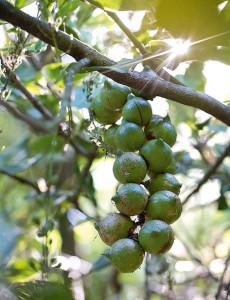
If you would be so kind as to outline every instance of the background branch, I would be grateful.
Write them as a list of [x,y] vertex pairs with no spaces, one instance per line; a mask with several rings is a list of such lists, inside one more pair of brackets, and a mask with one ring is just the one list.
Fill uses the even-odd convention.
[[49,132],[49,128],[48,128],[41,122],[35,119],[30,117],[23,114],[12,105],[9,104],[8,101],[6,101],[0,100],[0,105],[1,105],[6,108],[8,112],[18,119],[29,125],[32,130],[36,133],[47,133]]
[[[52,126],[47,126],[47,127],[41,122],[35,119],[30,117],[23,114],[11,105],[6,101],[0,100],[0,105],[1,105],[7,109],[9,113],[13,115],[16,118],[20,120],[26,124],[36,133],[49,133],[56,127]],[[66,139],[68,139],[68,141],[74,149],[76,153],[80,154],[87,157],[93,155],[94,155],[95,151],[96,151],[94,145],[92,150],[87,150],[79,143],[77,143],[76,138],[73,138],[69,137],[69,135],[68,130],[66,133],[65,127],[69,125],[63,123],[64,127],[63,125],[62,127],[62,122],[59,126],[60,132],[58,133]],[[78,136],[78,140],[81,140],[80,136],[79,138]]]
[[57,30],[49,24],[28,15],[13,6],[4,0],[0,0],[0,18],[26,31],[45,42],[57,48],[70,55],[77,60],[87,57],[89,57],[91,61],[91,65],[98,66],[104,66],[108,67],[104,74],[117,82],[142,91],[147,98],[151,99],[156,96],[160,96],[177,102],[186,105],[198,108],[212,115],[226,124],[230,126],[230,108],[217,100],[205,94],[186,87],[182,86],[151,76],[150,73],[145,74],[134,71],[125,71],[109,67],[117,65],[114,61],[101,54],[84,43],[75,38],[71,38],[68,34]]
[[150,58],[147,62],[147,65],[151,67],[156,73],[157,74],[165,80],[184,86],[184,84],[170,74],[165,70],[162,73],[162,67],[155,63],[153,59],[151,59],[152,54],[148,52],[144,46],[136,37],[133,33],[121,20],[117,15],[115,12],[106,9],[99,3],[93,0],[87,0],[90,4],[97,7],[101,9],[116,23],[129,39],[140,53],[142,54],[142,57],[137,58],[141,61],[141,59],[147,56],[151,57]]
[[39,193],[41,193],[40,189],[38,188],[37,184],[36,184],[31,181],[27,179],[14,174],[12,174],[2,169],[0,169],[0,173],[1,173],[8,176],[9,177],[23,184],[31,187],[37,191]]
[[152,274],[149,270],[149,266],[151,262],[151,254],[147,253],[146,252],[145,261],[145,291],[144,300],[150,300],[152,292],[151,294],[151,290],[150,285],[151,280],[151,276]]
[[6,73],[14,86],[23,94],[24,94],[29,101],[43,116],[46,120],[51,120],[53,117],[50,111],[45,107],[42,104],[38,99],[29,92],[20,80],[18,76],[4,63],[4,60],[0,54],[0,60],[6,71]]
[[227,147],[226,147],[224,151],[221,155],[216,161],[208,170],[203,177],[198,183],[196,188],[191,192],[189,194],[185,199],[183,202],[183,206],[186,202],[187,203],[191,196],[198,192],[200,189],[216,171],[218,168],[222,163],[226,156],[228,156],[230,152],[230,142]]
[[213,274],[213,271],[212,273],[207,265],[206,267],[206,265],[202,260],[202,259],[198,257],[192,252],[190,248],[187,244],[187,243],[182,240],[184,239],[180,239],[182,238],[178,236],[178,232],[176,235],[178,240],[182,243],[187,253],[191,260],[197,263],[203,267],[207,272],[208,276],[214,280],[214,281],[218,282],[218,278]]
[[[217,292],[215,296],[216,300],[221,299],[220,296],[221,296],[221,292],[224,286],[224,279],[226,274],[227,274],[229,266],[230,266],[230,252],[225,262],[225,267],[220,280]],[[230,292],[229,287],[230,289],[229,282],[228,287],[226,290],[226,298],[227,300]]]
[[90,59],[88,58],[83,58],[76,63],[71,66],[70,67],[67,72],[67,74],[65,78],[65,89],[64,96],[61,102],[61,106],[58,117],[56,118],[60,121],[59,122],[63,120],[66,112],[66,108],[70,106],[72,93],[73,89],[74,79],[75,74],[77,73],[83,68],[90,64]]

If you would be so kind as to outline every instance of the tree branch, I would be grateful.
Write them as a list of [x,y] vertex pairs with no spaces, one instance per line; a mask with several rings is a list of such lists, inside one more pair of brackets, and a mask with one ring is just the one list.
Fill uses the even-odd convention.
[[23,114],[12,105],[9,104],[8,101],[4,101],[0,99],[0,104],[8,110],[8,112],[18,119],[29,125],[32,130],[36,133],[47,133],[49,132],[49,128],[45,127],[43,123],[29,116]]
[[205,268],[208,274],[214,281],[218,282],[218,278],[210,271],[209,267],[206,266],[206,265],[199,257],[195,256],[193,252],[190,248],[185,241],[178,236],[178,232],[176,235],[178,240],[182,243],[188,255],[192,261],[194,261],[200,265],[204,268]]
[[[41,122],[35,119],[30,117],[23,114],[11,105],[7,102],[9,101],[4,101],[0,99],[0,104],[8,110],[8,112],[18,119],[25,123],[36,133],[50,133],[53,128],[54,130],[54,126],[48,126],[51,124],[46,124],[48,125],[47,127]],[[76,153],[80,154],[84,156],[88,157],[94,154],[96,150],[95,151],[95,147],[89,150],[85,149],[81,144],[76,142],[76,138],[71,138],[62,127],[60,123],[59,128],[60,129],[59,134],[62,136],[66,139],[68,139],[68,141],[74,149]],[[78,138],[79,140],[83,140],[82,139],[79,135]]]
[[222,163],[226,156],[228,156],[230,152],[230,142],[226,148],[225,148],[224,152],[220,155],[216,161],[208,170],[203,177],[198,183],[196,188],[187,196],[183,202],[183,206],[186,202],[187,203],[191,196],[198,192],[203,185],[203,184],[207,182],[210,177],[215,173],[218,168]]
[[[104,74],[117,82],[142,91],[147,98],[151,99],[156,96],[160,96],[177,102],[186,105],[200,109],[212,115],[226,124],[230,126],[230,108],[217,100],[205,94],[186,87],[180,86],[153,76],[149,73],[145,74],[134,71],[126,71],[115,69],[116,63],[112,60],[101,54],[84,43],[75,38],[71,38],[68,34],[57,30],[49,24],[28,15],[13,6],[4,0],[0,0],[0,18],[28,32],[36,37],[70,55],[77,60],[87,57],[91,59],[91,65],[109,67]],[[111,65],[114,68],[109,68]]]
[[[99,8],[105,12],[106,12],[107,15],[111,17],[116,24],[117,24],[130,40],[133,44],[139,51],[142,55],[146,54],[148,53],[143,45],[135,36],[129,29],[119,18],[116,13],[105,8],[99,3],[93,0],[86,0],[87,2],[96,7]],[[84,0],[83,1],[84,3]]]
[[37,184],[36,184],[31,181],[27,179],[14,174],[12,174],[2,169],[0,169],[0,173],[1,173],[8,176],[9,177],[10,177],[15,180],[21,183],[29,186],[36,190],[39,193],[41,193],[40,189],[38,188]]
[[14,86],[23,94],[25,95],[28,100],[43,116],[46,120],[50,120],[53,119],[52,113],[44,106],[43,106],[41,102],[29,92],[20,80],[18,76],[5,64],[4,59],[3,59],[0,54],[0,61],[4,67],[6,71],[6,73]]
[[143,56],[138,59],[146,58],[147,55],[149,58],[147,62],[147,65],[153,69],[160,77],[166,80],[176,84],[183,85],[184,87],[184,84],[182,83],[165,70],[164,69],[162,73],[162,67],[160,66],[151,58],[152,54],[148,52],[144,46],[136,37],[130,30],[121,20],[117,15],[115,12],[106,9],[99,3],[93,0],[87,0],[90,4],[99,8],[103,10],[120,28],[139,51],[142,55]]

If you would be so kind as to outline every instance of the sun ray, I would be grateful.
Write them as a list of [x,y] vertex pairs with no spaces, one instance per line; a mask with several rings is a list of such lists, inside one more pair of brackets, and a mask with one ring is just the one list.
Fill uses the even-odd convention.
[[[172,64],[174,60],[178,58],[187,52],[193,46],[218,37],[226,35],[230,33],[230,30],[212,36],[195,41],[191,42],[188,38],[188,40],[176,39],[165,39],[166,43],[168,40],[168,45],[172,47],[171,48],[167,50],[159,52],[160,53],[152,53],[154,54],[149,53],[128,61],[125,61],[119,62],[112,66],[113,69],[117,69],[119,71],[122,69],[129,69],[133,68],[140,63],[146,62],[146,61],[157,58],[159,59],[164,57],[168,57],[166,59],[162,60],[162,63],[157,66],[157,69],[153,70],[161,77],[164,72],[166,72],[165,68],[171,64]],[[105,74],[111,71],[112,70],[106,70],[102,73]],[[169,72],[167,76],[170,76]],[[159,72],[162,71],[160,75]]]
[[214,35],[200,40],[192,42],[191,45],[192,46],[206,41],[219,37],[230,33],[230,29],[229,31],[227,31]]

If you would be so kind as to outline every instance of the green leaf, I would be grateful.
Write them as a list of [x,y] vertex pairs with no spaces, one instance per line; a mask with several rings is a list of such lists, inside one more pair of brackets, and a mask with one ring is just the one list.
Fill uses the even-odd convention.
[[216,209],[221,210],[225,210],[229,209],[229,205],[228,205],[226,197],[223,195],[221,195],[218,199],[218,208]]
[[223,180],[221,184],[221,188],[220,191],[221,195],[229,191],[230,187],[229,189],[229,181],[227,180]]
[[11,174],[16,174],[24,171],[30,167],[34,164],[41,158],[41,154],[36,153],[34,156],[29,156],[28,153],[27,149],[28,139],[26,138],[21,141],[13,146],[9,148],[7,148],[3,151],[0,154],[0,169]]
[[123,0],[121,3],[120,8],[118,9],[123,10],[128,10],[132,11],[137,10],[150,10],[154,9],[154,5],[155,7],[159,1],[160,0],[147,0],[143,1],[139,0],[131,0],[133,1],[127,0]]
[[230,2],[229,1],[225,1],[227,2],[224,8],[221,12],[221,14],[225,19],[226,21],[230,21]]
[[16,165],[12,165],[6,163],[8,162],[1,162],[0,165],[0,169],[1,169],[6,172],[11,174],[15,174],[20,173],[26,170],[38,161],[38,160],[41,156],[42,155],[37,155],[33,157],[23,161],[18,162],[18,164]]
[[69,15],[74,13],[75,10],[79,7],[80,1],[81,0],[64,1],[60,0],[62,1],[58,1],[60,6],[58,12],[56,16],[57,17],[61,16],[61,17],[65,18]]
[[22,8],[36,1],[34,0],[16,0],[15,3],[15,7],[20,8]]
[[16,259],[13,264],[12,264],[8,270],[10,279],[15,281],[16,280],[20,280],[25,279],[33,275],[39,271],[40,269],[40,263],[34,259]]
[[184,75],[185,76],[182,76],[176,77],[180,80],[186,85],[190,87],[200,91],[204,91],[204,88],[206,83],[206,79],[204,75],[203,76],[203,71],[204,63],[200,61],[193,61],[187,69]]
[[71,105],[74,107],[77,107],[78,109],[85,108],[89,108],[90,104],[88,101],[85,93],[82,89],[82,87],[76,87],[75,91],[75,95],[74,100]]
[[133,1],[127,0],[112,0],[114,1],[108,0],[95,0],[98,4],[105,8],[108,8],[114,10],[127,11],[146,10],[152,10],[154,7],[159,1],[160,0],[147,0],[143,1],[139,0],[131,0]]
[[37,95],[37,97],[42,104],[55,115],[57,114],[60,108],[59,104],[56,97],[54,95],[50,94],[46,93],[48,94],[41,95],[43,94]]
[[28,63],[22,62],[16,70],[15,73],[19,76],[20,80],[26,81],[30,82],[32,80],[39,79],[40,75],[40,73],[29,65]]
[[37,233],[38,237],[43,237],[47,235],[49,231],[52,231],[54,227],[54,221],[50,219],[51,220],[46,220],[46,221],[43,226],[39,229]]
[[36,282],[31,282],[19,283],[15,284],[13,288],[13,291],[15,294],[19,299],[28,300],[38,300],[40,299],[45,300],[49,300],[53,299],[58,300],[74,300],[71,290],[68,286],[65,286],[61,284],[53,282],[41,281],[34,281]]
[[17,27],[13,27],[6,30],[7,33],[13,33],[17,34],[18,32],[18,28]]
[[93,179],[91,175],[89,173],[88,178],[86,182],[84,190],[87,197],[88,197],[95,207],[97,207],[98,206],[96,197],[95,196],[95,189]]
[[112,0],[114,1],[108,0],[97,0],[94,2],[98,2],[101,6],[105,8],[109,8],[115,10],[119,10],[122,2],[122,0]]
[[17,238],[21,232],[21,230],[8,220],[1,214],[0,215],[0,229],[1,227],[0,236],[0,242],[1,240],[0,247],[0,267],[7,263],[7,262],[10,258],[10,256],[15,247]]
[[58,136],[55,134],[49,134],[42,136],[38,137],[30,142],[29,147],[31,153],[38,154],[38,153],[45,154],[50,153],[50,151],[55,152],[60,152],[63,148],[65,143],[64,139],[60,136]]
[[76,24],[76,26],[78,29],[82,27],[86,21],[88,21],[92,15],[92,14],[95,9],[95,7],[94,6],[90,6],[84,3],[82,3],[79,5],[79,9],[76,15],[77,19]]
[[52,63],[48,65],[44,66],[41,72],[44,77],[48,80],[54,81],[56,82],[62,78],[62,80],[64,75],[65,69],[65,68],[62,63]]
[[[175,1],[169,0],[158,0],[159,4],[155,7],[155,11],[154,15],[157,21],[157,25],[161,28],[163,28],[170,32],[174,38],[190,39],[192,41],[197,41],[211,37],[227,31],[229,30],[229,25],[220,13],[218,9],[218,3],[221,3],[223,1],[197,0],[177,0],[175,6]],[[219,41],[223,40],[222,35],[218,38],[216,37],[206,42],[214,45],[220,45]]]
[[33,44],[28,47],[27,48],[28,51],[34,53],[39,53],[45,51],[47,47],[47,44],[40,40],[38,41],[37,42]]
[[210,123],[211,119],[211,117],[206,120],[204,122],[195,124],[195,125],[199,131],[200,130],[201,130]]

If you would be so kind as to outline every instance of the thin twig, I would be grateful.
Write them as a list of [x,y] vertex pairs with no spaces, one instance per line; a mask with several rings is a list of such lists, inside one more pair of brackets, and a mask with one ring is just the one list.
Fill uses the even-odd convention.
[[142,55],[147,54],[148,54],[148,52],[145,48],[144,46],[129,29],[121,20],[117,15],[115,12],[108,10],[105,8],[99,3],[93,0],[87,0],[90,4],[103,10],[107,15],[111,17],[116,24],[117,24],[130,40],[133,44],[139,51]]
[[1,105],[7,109],[9,113],[11,113],[13,116],[22,121],[28,125],[29,125],[32,130],[37,133],[47,133],[49,132],[49,128],[48,128],[41,122],[35,119],[30,117],[23,114],[11,105],[6,101],[0,100],[0,105]]
[[40,189],[38,188],[37,184],[36,184],[29,180],[20,176],[10,173],[2,169],[0,169],[0,173],[1,173],[8,176],[9,177],[21,183],[29,186],[36,190],[39,193],[41,193]]
[[181,281],[176,281],[175,284],[176,286],[180,285],[178,286],[186,286],[188,284],[193,284],[193,287],[196,283],[194,282],[201,279],[205,279],[204,278],[209,276],[209,274],[205,272],[205,273],[200,272],[199,274],[198,272],[198,274],[194,276]]
[[144,46],[131,31],[121,20],[117,15],[115,12],[108,10],[105,8],[99,3],[93,0],[87,0],[90,4],[99,8],[103,10],[121,29],[133,44],[138,51],[143,55],[137,59],[140,60],[143,58],[147,58],[148,56],[150,57],[147,63],[159,76],[166,80],[176,84],[185,86],[184,84],[170,74],[165,69],[163,73],[162,72],[162,67],[161,67],[156,63],[154,61],[151,57],[152,54],[148,52]]
[[87,57],[80,60],[76,63],[72,65],[71,66],[68,70],[67,74],[65,78],[65,90],[63,98],[61,104],[61,108],[59,112],[59,114],[57,118],[58,122],[63,121],[65,116],[67,106],[68,107],[70,107],[72,91],[73,90],[74,78],[75,74],[77,73],[83,68],[89,65],[91,61],[89,57],[88,59]]
[[54,90],[53,87],[54,84],[51,82],[47,82],[47,87],[54,97],[58,99],[58,101],[62,101],[63,97],[62,93],[57,90]]
[[[28,125],[37,133],[49,133],[53,129],[57,127],[53,124],[49,124],[49,126],[45,127],[44,124],[37,120],[23,114],[7,102],[0,99],[0,105],[4,106],[13,116],[22,121]],[[51,113],[44,107],[42,105],[34,96],[32,96],[20,82],[16,75],[12,72],[9,72],[9,79],[13,79],[14,83],[17,83],[17,87],[26,95],[27,95],[29,100],[34,104],[43,115],[46,119],[53,120]],[[61,124],[59,127],[60,129],[59,134],[66,138],[68,137],[69,142],[76,152],[85,156],[91,156],[93,152],[87,150],[72,138],[69,139],[69,134],[67,137],[66,130],[62,130]],[[73,77],[74,74],[89,63],[89,59],[87,58],[74,65],[74,67],[71,72],[71,76]],[[71,78],[70,82],[73,79]],[[80,137],[77,138],[81,139]],[[44,115],[45,112],[45,117]]]
[[[50,133],[52,128],[43,126],[43,123],[28,116],[24,115],[7,102],[2,100],[0,100],[0,105],[4,106],[8,111],[10,113],[15,117],[20,120],[27,124],[35,133]],[[91,155],[94,152],[86,150],[85,148],[75,141],[75,139],[71,138],[69,139],[69,135],[68,137],[65,131],[60,128],[59,134],[65,138],[67,138],[67,136],[69,140],[69,142],[76,152],[82,155],[87,157]],[[81,139],[80,137],[77,138]]]
[[67,72],[67,74],[65,78],[65,90],[64,97],[62,105],[63,106],[65,107],[68,106],[71,101],[71,94],[73,89],[74,79],[75,74],[77,73],[86,66],[90,64],[90,62],[91,62],[89,58],[84,58],[72,65],[70,67]]
[[145,289],[144,300],[150,300],[152,292],[151,293],[150,282],[150,278],[151,272],[149,271],[149,267],[151,260],[151,254],[147,253],[146,252],[145,263]]
[[[82,146],[73,139],[75,138],[70,138],[69,141],[70,145],[72,146],[76,153],[80,154],[86,157],[90,156],[92,153],[92,152],[87,150]],[[63,136],[65,135],[63,134],[62,134]]]
[[11,80],[15,85],[27,98],[31,103],[43,116],[46,120],[51,120],[53,117],[52,113],[44,106],[42,104],[37,98],[30,93],[20,81],[17,75],[13,73],[11,73],[10,78]]
[[192,260],[196,262],[204,268],[205,268],[205,269],[210,277],[215,281],[218,281],[218,279],[210,270],[202,261],[202,260],[193,254],[190,248],[182,239],[178,237],[178,233],[177,236],[177,237],[181,243],[182,243],[188,254],[191,259]]
[[193,206],[189,207],[189,211],[196,211],[196,210],[200,211],[205,208],[209,207],[213,205],[216,205],[217,201],[218,203],[218,198],[213,201],[207,202],[209,203]]
[[[4,106],[13,116],[22,121],[31,127],[35,133],[50,133],[52,128],[46,127],[40,122],[25,115],[24,115],[7,102],[0,100],[0,105]],[[92,155],[93,154],[95,150],[91,151],[86,150],[85,148],[78,143],[77,143],[76,139],[71,138],[70,137],[69,142],[75,151],[80,154],[87,157]],[[59,130],[59,134],[65,138],[67,138],[66,132],[63,130]],[[81,140],[80,136],[77,138]]]
[[81,176],[78,180],[78,186],[74,193],[74,196],[70,198],[72,198],[72,202],[76,205],[76,201],[77,201],[80,195],[80,194],[84,188],[85,187],[84,183],[85,183],[89,173],[91,167],[95,157],[96,157],[96,148],[95,150],[88,159],[84,167],[81,172]]
[[191,192],[189,194],[185,199],[183,202],[183,206],[186,202],[187,203],[191,196],[198,192],[200,189],[216,171],[218,168],[222,163],[225,158],[230,152],[230,142],[223,152],[218,158],[214,164],[208,170],[203,177],[198,183],[195,189]]
[[[224,283],[224,279],[225,275],[227,272],[228,268],[230,264],[230,254],[229,254],[225,262],[225,267],[220,280],[219,283],[218,289],[216,294],[215,297],[218,300],[220,296],[222,288],[223,288]],[[228,298],[228,294],[226,298],[227,300]],[[227,292],[228,293],[229,293],[228,289]]]
[[50,111],[45,107],[42,104],[39,100],[30,93],[22,83],[17,75],[5,64],[3,59],[1,55],[0,56],[0,60],[4,67],[6,71],[6,73],[11,81],[15,86],[17,89],[21,91],[35,108],[42,114],[45,119],[49,120],[53,119],[53,117]]

